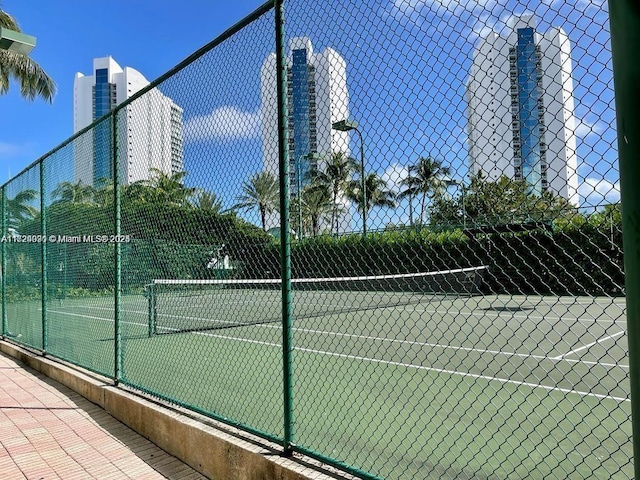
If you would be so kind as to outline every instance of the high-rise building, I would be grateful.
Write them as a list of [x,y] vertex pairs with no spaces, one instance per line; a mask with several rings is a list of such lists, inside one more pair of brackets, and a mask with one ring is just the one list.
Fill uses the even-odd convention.
[[[308,37],[296,37],[289,40],[287,83],[289,143],[288,147],[290,190],[292,197],[310,181],[308,173],[312,167],[324,170],[328,158],[334,153],[350,154],[348,132],[332,130],[332,123],[349,118],[349,100],[346,82],[346,62],[335,50],[328,48],[319,53],[314,53],[311,41]],[[262,93],[262,137],[264,170],[278,176],[278,126],[276,86],[276,54],[270,54],[263,64],[261,73]],[[340,198],[340,211],[337,228],[340,233],[350,230],[351,218],[348,200]],[[270,215],[267,228],[279,226],[279,216]]]
[[[147,92],[120,111],[117,121],[117,143],[118,147],[120,182],[126,184],[149,178],[153,168],[167,174],[181,172],[183,168],[183,156],[182,109],[156,88]],[[110,57],[93,59],[93,75],[76,74],[74,84],[74,133],[82,130],[142,89],[150,84],[141,73],[129,67],[122,68]],[[111,155],[112,137],[109,122],[102,122],[74,141],[75,179],[85,184],[96,185],[103,179],[111,178],[113,170]]]
[[480,41],[474,52],[473,63],[467,85],[469,149],[470,169],[473,174],[484,173],[488,180],[495,181],[502,175],[518,180],[525,180],[531,193],[539,195],[548,190],[565,198],[575,206],[579,205],[573,88],[570,44],[567,34],[560,28],[553,28],[543,34],[537,33],[535,17],[522,15],[506,38],[492,31]]

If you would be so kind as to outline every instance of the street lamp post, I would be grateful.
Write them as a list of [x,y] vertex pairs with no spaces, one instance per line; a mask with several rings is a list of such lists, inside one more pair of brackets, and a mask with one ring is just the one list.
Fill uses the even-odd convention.
[[361,182],[362,198],[363,234],[366,237],[367,229],[367,203],[366,180],[364,157],[364,143],[362,134],[358,127],[358,122],[351,120],[342,120],[331,124],[334,130],[346,132],[353,130],[359,135],[361,144],[360,155]]
[[24,55],[28,55],[32,51],[36,44],[36,37],[35,37],[2,27],[0,27],[0,50],[6,50]]

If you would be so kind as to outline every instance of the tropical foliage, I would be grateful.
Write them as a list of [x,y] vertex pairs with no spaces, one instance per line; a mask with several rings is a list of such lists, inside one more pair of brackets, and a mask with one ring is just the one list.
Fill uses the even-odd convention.
[[[366,212],[370,211],[372,207],[380,207],[395,208],[397,205],[394,192],[387,187],[387,183],[376,173],[367,173],[364,184],[366,195]],[[363,213],[363,206],[362,183],[361,179],[356,179],[349,182],[348,198],[356,204],[358,210]]]
[[414,223],[413,205],[413,200],[417,197],[420,201],[420,209],[419,224],[424,224],[426,210],[427,200],[435,194],[441,193],[446,187],[445,180],[450,174],[450,169],[443,166],[441,161],[428,157],[420,157],[415,164],[411,165],[408,170],[409,174],[400,182],[403,188],[398,197],[399,198],[409,198],[410,220],[410,224]]
[[349,157],[343,152],[333,152],[329,157],[322,169],[315,169],[310,172],[312,189],[317,189],[324,190],[329,193],[332,205],[331,220],[331,232],[337,233],[339,229],[339,215],[344,208],[344,198],[349,190],[351,180],[353,174],[359,172],[359,166],[353,158]]
[[222,202],[220,198],[214,193],[203,190],[198,190],[195,196],[195,203],[196,207],[202,210],[207,211],[213,213],[220,213],[222,210]]
[[[429,223],[359,235],[321,235],[336,230],[338,212],[349,201],[362,212],[361,179],[357,166],[343,155],[335,155],[327,171],[314,172],[298,197],[291,198],[290,222],[300,241],[292,243],[292,263],[296,276],[345,276],[429,271],[491,263],[495,268],[487,289],[509,292],[577,292],[617,294],[621,291],[621,204],[613,204],[589,215],[581,213],[564,199],[548,192],[540,196],[527,193],[526,183],[503,177],[491,182],[481,175],[472,176],[468,185],[446,189],[448,168],[432,164],[430,182],[406,181],[413,197],[425,202],[423,219],[428,213]],[[232,262],[234,277],[277,278],[280,268],[278,242],[265,233],[266,215],[277,212],[279,193],[277,179],[266,171],[252,175],[236,197],[238,203],[224,213],[222,199],[212,192],[184,185],[185,173],[169,175],[156,171],[150,179],[121,187],[121,233],[130,236],[132,242],[122,245],[122,287],[139,288],[153,278],[208,278],[217,274],[210,266],[212,253],[223,249]],[[70,180],[47,189],[46,228],[49,235],[110,235],[115,232],[114,189],[112,181],[101,181],[94,187]],[[75,244],[48,244],[47,257],[51,288],[60,289],[62,284],[74,291],[105,292],[113,285],[114,245],[85,243]],[[25,235],[41,233],[41,221],[39,192],[26,188],[3,199],[8,228]],[[41,244],[17,244],[8,247],[8,272],[11,286],[29,285],[34,290],[41,274],[37,267]],[[373,171],[365,176],[367,195],[366,209],[397,207],[396,199],[384,181]],[[470,229],[474,227],[513,225],[532,221],[550,224],[553,230]],[[260,213],[260,227],[239,218],[236,209]],[[426,174],[416,166],[411,175],[415,179]]]
[[135,192],[134,198],[142,202],[159,203],[185,207],[189,205],[191,199],[197,191],[193,188],[185,187],[184,182],[187,172],[180,172],[169,174],[155,168],[151,168],[151,178],[133,183],[131,187]]
[[18,232],[23,222],[30,220],[38,214],[38,209],[33,206],[33,201],[37,198],[38,194],[35,190],[29,189],[25,189],[20,192],[10,199],[6,199],[7,227],[17,232]]
[[538,222],[566,220],[578,216],[577,209],[565,199],[546,190],[541,197],[528,192],[526,181],[517,181],[504,176],[495,181],[487,181],[483,174],[472,176],[468,186],[458,186],[465,189],[454,198],[441,194],[436,194],[430,209],[432,225],[442,224],[465,225],[471,227],[505,225],[527,222]]
[[329,189],[311,185],[303,190],[301,200],[303,224],[303,233],[309,231],[314,237],[320,234],[321,223],[325,221],[330,220],[334,212],[334,206]]
[[61,183],[53,190],[52,195],[56,202],[60,202],[76,204],[80,203],[89,204],[94,202],[96,191],[92,186],[83,184],[80,181],[74,182],[65,181]]
[[253,175],[248,182],[245,182],[242,187],[242,194],[237,197],[238,203],[232,208],[248,210],[258,209],[260,215],[263,231],[267,229],[266,219],[267,215],[276,211],[279,199],[279,188],[278,183],[274,175],[268,172],[260,172]]

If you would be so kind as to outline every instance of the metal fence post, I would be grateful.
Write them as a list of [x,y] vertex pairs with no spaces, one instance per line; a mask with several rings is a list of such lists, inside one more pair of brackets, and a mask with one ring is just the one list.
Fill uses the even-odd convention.
[[114,363],[114,381],[117,385],[121,378],[122,359],[121,356],[121,317],[120,313],[121,293],[121,251],[119,239],[120,233],[120,206],[119,169],[117,139],[117,120],[118,110],[115,110],[111,113],[113,176],[114,212],[114,229],[113,234],[115,235],[114,252]]
[[281,261],[283,344],[283,384],[284,406],[284,453],[288,456],[292,454],[292,446],[294,434],[293,425],[292,356],[291,309],[291,270],[290,247],[289,214],[289,180],[287,106],[287,74],[286,43],[284,31],[284,0],[275,0],[275,35],[277,67],[278,131],[280,205]]
[[1,327],[2,329],[1,333],[3,337],[6,335],[7,329],[6,298],[6,242],[7,228],[5,187],[2,186],[1,191],[1,210],[0,215],[2,241],[0,244],[1,258],[1,274],[0,279],[1,285],[2,311],[2,323]]
[[640,64],[637,60],[637,52],[640,47],[640,5],[633,0],[609,0],[611,36],[618,143],[622,209],[625,279],[629,352],[632,422],[635,478],[640,478],[640,250],[640,190],[640,120],[638,113],[640,102]]
[[40,161],[39,167],[40,179],[40,199],[41,221],[41,262],[42,266],[41,273],[42,273],[41,288],[42,320],[42,353],[46,354],[48,345],[47,326],[47,233],[46,224],[45,201],[45,168],[44,161]]

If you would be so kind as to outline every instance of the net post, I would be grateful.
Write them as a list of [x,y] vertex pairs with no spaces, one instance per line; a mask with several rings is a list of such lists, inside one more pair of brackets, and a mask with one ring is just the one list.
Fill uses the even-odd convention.
[[5,186],[1,186],[1,193],[0,205],[1,211],[0,213],[1,217],[1,228],[2,242],[0,243],[1,261],[1,270],[0,274],[2,306],[1,333],[3,338],[7,332],[6,292],[6,243],[7,227],[6,204]]
[[617,130],[621,190],[623,239],[628,339],[630,389],[635,478],[640,478],[640,253],[637,247],[640,237],[640,165],[640,118],[638,114],[638,105],[640,105],[640,64],[636,56],[640,46],[640,7],[635,0],[609,0],[610,23]]
[[147,290],[148,300],[148,336],[151,337],[157,333],[156,316],[157,312],[156,307],[156,299],[155,284],[151,283],[146,286]]
[[41,294],[42,316],[42,354],[45,356],[48,348],[47,323],[47,234],[46,223],[45,200],[45,168],[44,161],[40,161],[39,167],[40,181],[40,193],[41,233],[42,237],[40,242],[41,246]]
[[279,186],[280,194],[280,232],[282,296],[283,376],[284,432],[283,447],[285,456],[291,456],[294,435],[293,426],[292,352],[291,311],[291,266],[289,220],[289,180],[287,106],[287,72],[286,41],[284,27],[284,0],[274,0],[275,16],[276,73],[277,85],[278,119]]
[[119,168],[117,142],[117,118],[119,110],[111,112],[111,124],[113,179],[114,209],[113,214],[114,232],[116,240],[114,243],[114,343],[114,382],[117,386],[121,378],[121,369],[122,365],[121,350],[121,313],[120,309],[121,305],[121,245],[119,241],[121,228],[121,200],[119,184]]

